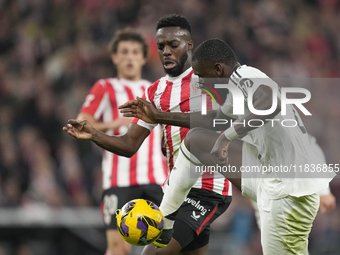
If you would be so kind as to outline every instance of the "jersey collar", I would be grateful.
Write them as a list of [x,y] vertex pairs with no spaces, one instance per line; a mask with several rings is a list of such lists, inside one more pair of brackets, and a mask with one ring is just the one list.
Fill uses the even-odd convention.
[[179,79],[181,79],[186,76],[192,71],[192,67],[190,67],[183,72],[183,73],[178,76],[174,77],[170,77],[167,73],[166,78],[166,79],[172,81]]

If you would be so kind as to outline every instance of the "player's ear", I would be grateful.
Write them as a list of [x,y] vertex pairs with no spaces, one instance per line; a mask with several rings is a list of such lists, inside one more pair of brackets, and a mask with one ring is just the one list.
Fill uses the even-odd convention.
[[215,63],[214,68],[214,70],[218,77],[222,77],[223,73],[224,69],[223,71],[223,66],[219,63]]
[[117,62],[116,54],[112,54],[111,57],[111,59],[115,66],[116,65],[117,65],[116,61]]
[[143,65],[146,63],[147,59],[147,57],[143,58]]
[[192,50],[194,45],[193,41],[191,40],[189,40],[188,43],[188,50]]
[[147,57],[143,57],[142,62],[141,60],[142,66],[144,66],[147,60]]

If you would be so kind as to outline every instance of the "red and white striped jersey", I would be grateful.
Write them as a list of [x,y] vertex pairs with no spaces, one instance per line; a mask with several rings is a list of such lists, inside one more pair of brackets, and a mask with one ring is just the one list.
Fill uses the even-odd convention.
[[[179,76],[173,77],[166,75],[151,85],[144,93],[143,97],[154,105],[159,110],[165,112],[186,112],[201,111],[201,95],[202,93],[197,84],[198,78],[193,72],[192,68],[189,68]],[[182,140],[184,139],[189,130],[186,128],[168,125],[162,125],[165,138],[165,143],[167,154],[169,172],[172,169],[177,158]],[[227,196],[232,194],[232,184],[219,173],[215,172],[214,174],[203,175],[201,179],[200,177],[193,187],[212,191]],[[153,124],[147,123],[139,119],[134,119],[133,122],[150,130],[151,130],[157,125]],[[211,108],[211,100],[207,100],[208,104]]]
[[[111,187],[124,187],[147,184],[157,184],[161,185],[165,180],[167,176],[166,161],[161,151],[161,128],[155,128],[145,140],[135,155],[130,158],[124,157],[105,151],[104,152],[102,164],[103,176],[103,190],[107,189]],[[100,120],[104,122],[110,122],[122,116],[117,107],[122,104],[143,94],[145,90],[151,83],[145,80],[133,81],[115,78],[101,79],[93,86],[82,107],[80,112],[92,114],[96,120]],[[109,130],[105,133],[109,135],[122,135],[127,132],[127,127],[123,126],[116,130]]]

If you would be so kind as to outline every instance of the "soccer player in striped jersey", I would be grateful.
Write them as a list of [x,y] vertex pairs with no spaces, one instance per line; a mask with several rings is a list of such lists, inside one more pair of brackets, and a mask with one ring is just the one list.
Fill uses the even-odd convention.
[[[168,15],[158,21],[156,32],[158,51],[166,75],[147,88],[143,97],[154,105],[158,110],[166,112],[190,112],[200,109],[201,90],[191,86],[191,80],[197,80],[191,67],[191,52],[193,45],[191,38],[191,25],[185,17],[178,15]],[[211,175],[204,175],[197,180],[176,215],[166,215],[177,220],[172,227],[173,221],[167,221],[169,225],[164,225],[165,230],[161,241],[165,242],[166,233],[172,233],[173,226],[173,235],[169,243],[165,248],[157,249],[152,245],[147,246],[142,254],[178,254],[176,253],[202,255],[207,254],[210,231],[210,223],[213,221],[227,209],[231,201],[231,184],[224,178],[217,178],[218,172]],[[144,139],[149,135],[156,125],[135,118],[130,125],[126,134],[121,136],[109,136],[94,129],[88,121],[70,120],[68,125],[62,129],[78,139],[90,139],[103,148],[117,154],[129,157],[136,153]],[[173,167],[180,150],[180,145],[188,132],[188,128],[173,127],[165,122],[162,126],[165,136],[165,141],[169,170],[176,171]],[[165,193],[168,186],[173,184],[171,179],[165,183]]]
[[[246,114],[234,114],[233,103],[235,96],[229,93],[225,102],[219,111],[213,111],[208,115],[199,118],[200,115],[195,116],[195,123],[201,122],[201,126],[211,127],[214,119],[235,119],[239,121],[224,131],[221,135],[211,130],[200,128],[193,129],[188,133],[181,146],[181,151],[175,164],[176,170],[172,172],[170,178],[178,185],[170,185],[162,200],[161,208],[167,207],[169,213],[176,210],[184,199],[190,188],[200,175],[195,173],[196,167],[204,164],[225,166],[228,161],[228,149],[232,140],[240,136],[243,141],[242,156],[242,165],[251,167],[272,166],[306,165],[311,167],[325,163],[320,154],[315,151],[316,146],[311,143],[305,128],[294,107],[290,105],[287,108],[287,115],[281,114],[280,98],[277,98],[277,106],[273,113],[266,115],[256,115],[250,111],[248,95],[252,93],[254,108],[260,110],[270,109],[274,100],[272,90],[278,90],[278,85],[266,75],[257,69],[244,65],[240,66],[232,49],[224,41],[217,39],[212,39],[204,42],[197,47],[193,55],[193,69],[200,78],[217,78],[221,84],[227,83],[231,85],[231,89],[238,87],[244,91],[244,105],[246,109]],[[315,175],[308,171],[293,171],[280,174],[276,171],[257,172],[253,175],[242,175],[241,189],[243,194],[256,202],[260,217],[261,241],[264,254],[307,254],[308,238],[315,217],[319,207],[319,197],[317,193],[327,188],[334,175],[331,169],[326,168],[322,175]],[[190,126],[190,115],[179,113],[159,113],[145,100],[139,99],[124,105],[130,105],[130,116],[139,117],[149,122],[162,123],[162,119],[167,119],[169,124],[181,126]],[[268,119],[277,119],[276,124],[254,125],[241,125],[251,120],[268,122]],[[280,125],[280,121],[291,119],[297,120],[297,125],[288,127]]]
[[[130,158],[111,153],[107,151],[103,152],[102,168],[103,174],[103,192],[101,205],[103,220],[106,227],[107,245],[108,243],[107,254],[114,255],[129,255],[130,245],[122,239],[117,230],[117,224],[115,215],[115,211],[127,202],[133,199],[140,198],[147,199],[159,204],[163,195],[160,185],[165,181],[167,174],[166,162],[164,157],[161,152],[161,128],[157,127],[150,134],[140,146],[140,150]],[[125,28],[116,32],[109,45],[110,54],[117,71],[117,77],[113,78],[102,79],[96,82],[88,94],[77,118],[80,120],[87,120],[97,129],[104,132],[109,135],[124,135],[131,120],[122,116],[117,107],[128,100],[134,99],[138,95],[142,95],[146,89],[150,86],[150,82],[141,78],[142,72],[142,68],[145,63],[148,51],[148,46],[145,40],[141,34],[133,29],[129,28]]]

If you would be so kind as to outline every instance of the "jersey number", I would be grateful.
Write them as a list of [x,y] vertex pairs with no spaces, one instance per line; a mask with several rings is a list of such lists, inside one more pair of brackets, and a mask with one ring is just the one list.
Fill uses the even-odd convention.
[[87,95],[87,96],[83,105],[84,108],[89,107],[91,103],[95,98],[96,97],[92,94],[91,94]]
[[116,195],[112,194],[113,195],[105,195],[103,200],[104,204],[104,209],[103,211],[105,216],[109,216],[114,215],[116,210],[117,210],[118,201],[118,197]]

